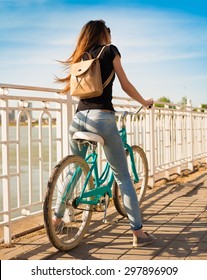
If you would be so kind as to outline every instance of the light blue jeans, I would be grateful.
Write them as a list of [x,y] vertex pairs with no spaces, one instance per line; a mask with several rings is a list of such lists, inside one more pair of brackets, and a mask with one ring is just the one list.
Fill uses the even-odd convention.
[[[137,230],[142,228],[141,216],[138,202],[136,194],[128,170],[126,156],[122,141],[117,128],[115,116],[115,113],[110,111],[96,110],[84,110],[76,113],[70,125],[70,139],[72,139],[73,134],[77,131],[83,131],[92,132],[101,135],[103,138],[105,143],[103,147],[105,155],[112,169],[116,181],[120,188],[124,205],[129,219],[132,230]],[[79,155],[84,158],[87,150],[84,148],[80,151],[76,142],[74,141],[70,141],[70,145],[72,153],[76,155]]]

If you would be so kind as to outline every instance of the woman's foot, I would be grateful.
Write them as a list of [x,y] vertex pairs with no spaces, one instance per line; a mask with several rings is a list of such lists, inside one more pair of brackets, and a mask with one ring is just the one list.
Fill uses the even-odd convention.
[[62,219],[61,218],[57,218],[55,215],[52,219],[53,226],[56,227],[59,225]]
[[53,226],[54,226],[56,231],[57,231],[61,230],[64,226],[65,222],[64,224],[64,221],[62,221],[62,218],[57,218],[55,215],[52,219]]
[[133,247],[139,247],[146,246],[146,245],[154,243],[156,239],[153,235],[146,232],[141,231],[140,234],[137,235],[137,232],[134,232],[133,235]]

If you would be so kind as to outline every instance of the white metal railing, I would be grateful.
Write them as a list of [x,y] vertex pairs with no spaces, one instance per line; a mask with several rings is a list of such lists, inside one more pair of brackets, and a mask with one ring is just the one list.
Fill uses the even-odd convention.
[[[17,221],[42,213],[42,204],[47,181],[52,168],[61,158],[69,153],[68,128],[75,111],[77,102],[68,97],[60,95],[58,89],[4,84],[0,84],[0,115],[1,119],[0,142],[0,231],[4,243],[10,243],[12,238],[11,225]],[[189,102],[184,108],[174,104],[160,104],[164,107],[154,107],[150,110],[142,110],[138,116],[127,116],[127,126],[129,143],[139,145],[145,150],[149,163],[151,180],[150,184],[153,186],[155,181],[161,173],[168,177],[174,168],[178,174],[184,168],[192,169],[195,160],[207,161],[207,112],[197,108],[193,108]],[[114,106],[117,111],[135,111],[139,104],[128,98],[114,97]]]

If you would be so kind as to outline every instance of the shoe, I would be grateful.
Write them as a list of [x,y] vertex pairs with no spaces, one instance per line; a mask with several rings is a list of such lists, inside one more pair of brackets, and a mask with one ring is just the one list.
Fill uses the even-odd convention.
[[148,236],[146,237],[140,237],[133,234],[133,247],[139,247],[146,246],[146,245],[154,243],[156,239],[153,235],[146,232],[144,233]]

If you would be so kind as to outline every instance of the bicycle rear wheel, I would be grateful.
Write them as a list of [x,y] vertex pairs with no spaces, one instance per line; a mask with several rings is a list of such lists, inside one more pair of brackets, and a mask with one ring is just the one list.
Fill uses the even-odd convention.
[[[138,175],[139,180],[140,181],[136,182],[134,173],[132,169],[132,167],[130,155],[128,151],[126,151],[127,155],[128,166],[131,178],[138,198],[139,204],[140,206],[144,198],[146,192],[148,181],[148,162],[145,153],[142,148],[136,145],[132,146],[132,147],[136,171]],[[113,198],[116,209],[122,216],[127,217],[127,214],[124,206],[123,203],[121,194],[120,189],[116,182],[114,182],[113,189]]]
[[[43,207],[45,228],[50,241],[59,251],[68,251],[75,247],[80,243],[84,236],[90,223],[92,213],[91,211],[91,206],[87,204],[81,205],[79,210],[75,205],[75,200],[80,194],[83,189],[83,186],[86,180],[86,177],[89,171],[89,166],[81,157],[73,155],[74,156],[67,156],[56,165],[49,179]],[[55,227],[52,221],[54,215],[59,218],[62,218],[60,225]],[[93,188],[93,182],[91,177],[85,189],[88,190]]]

